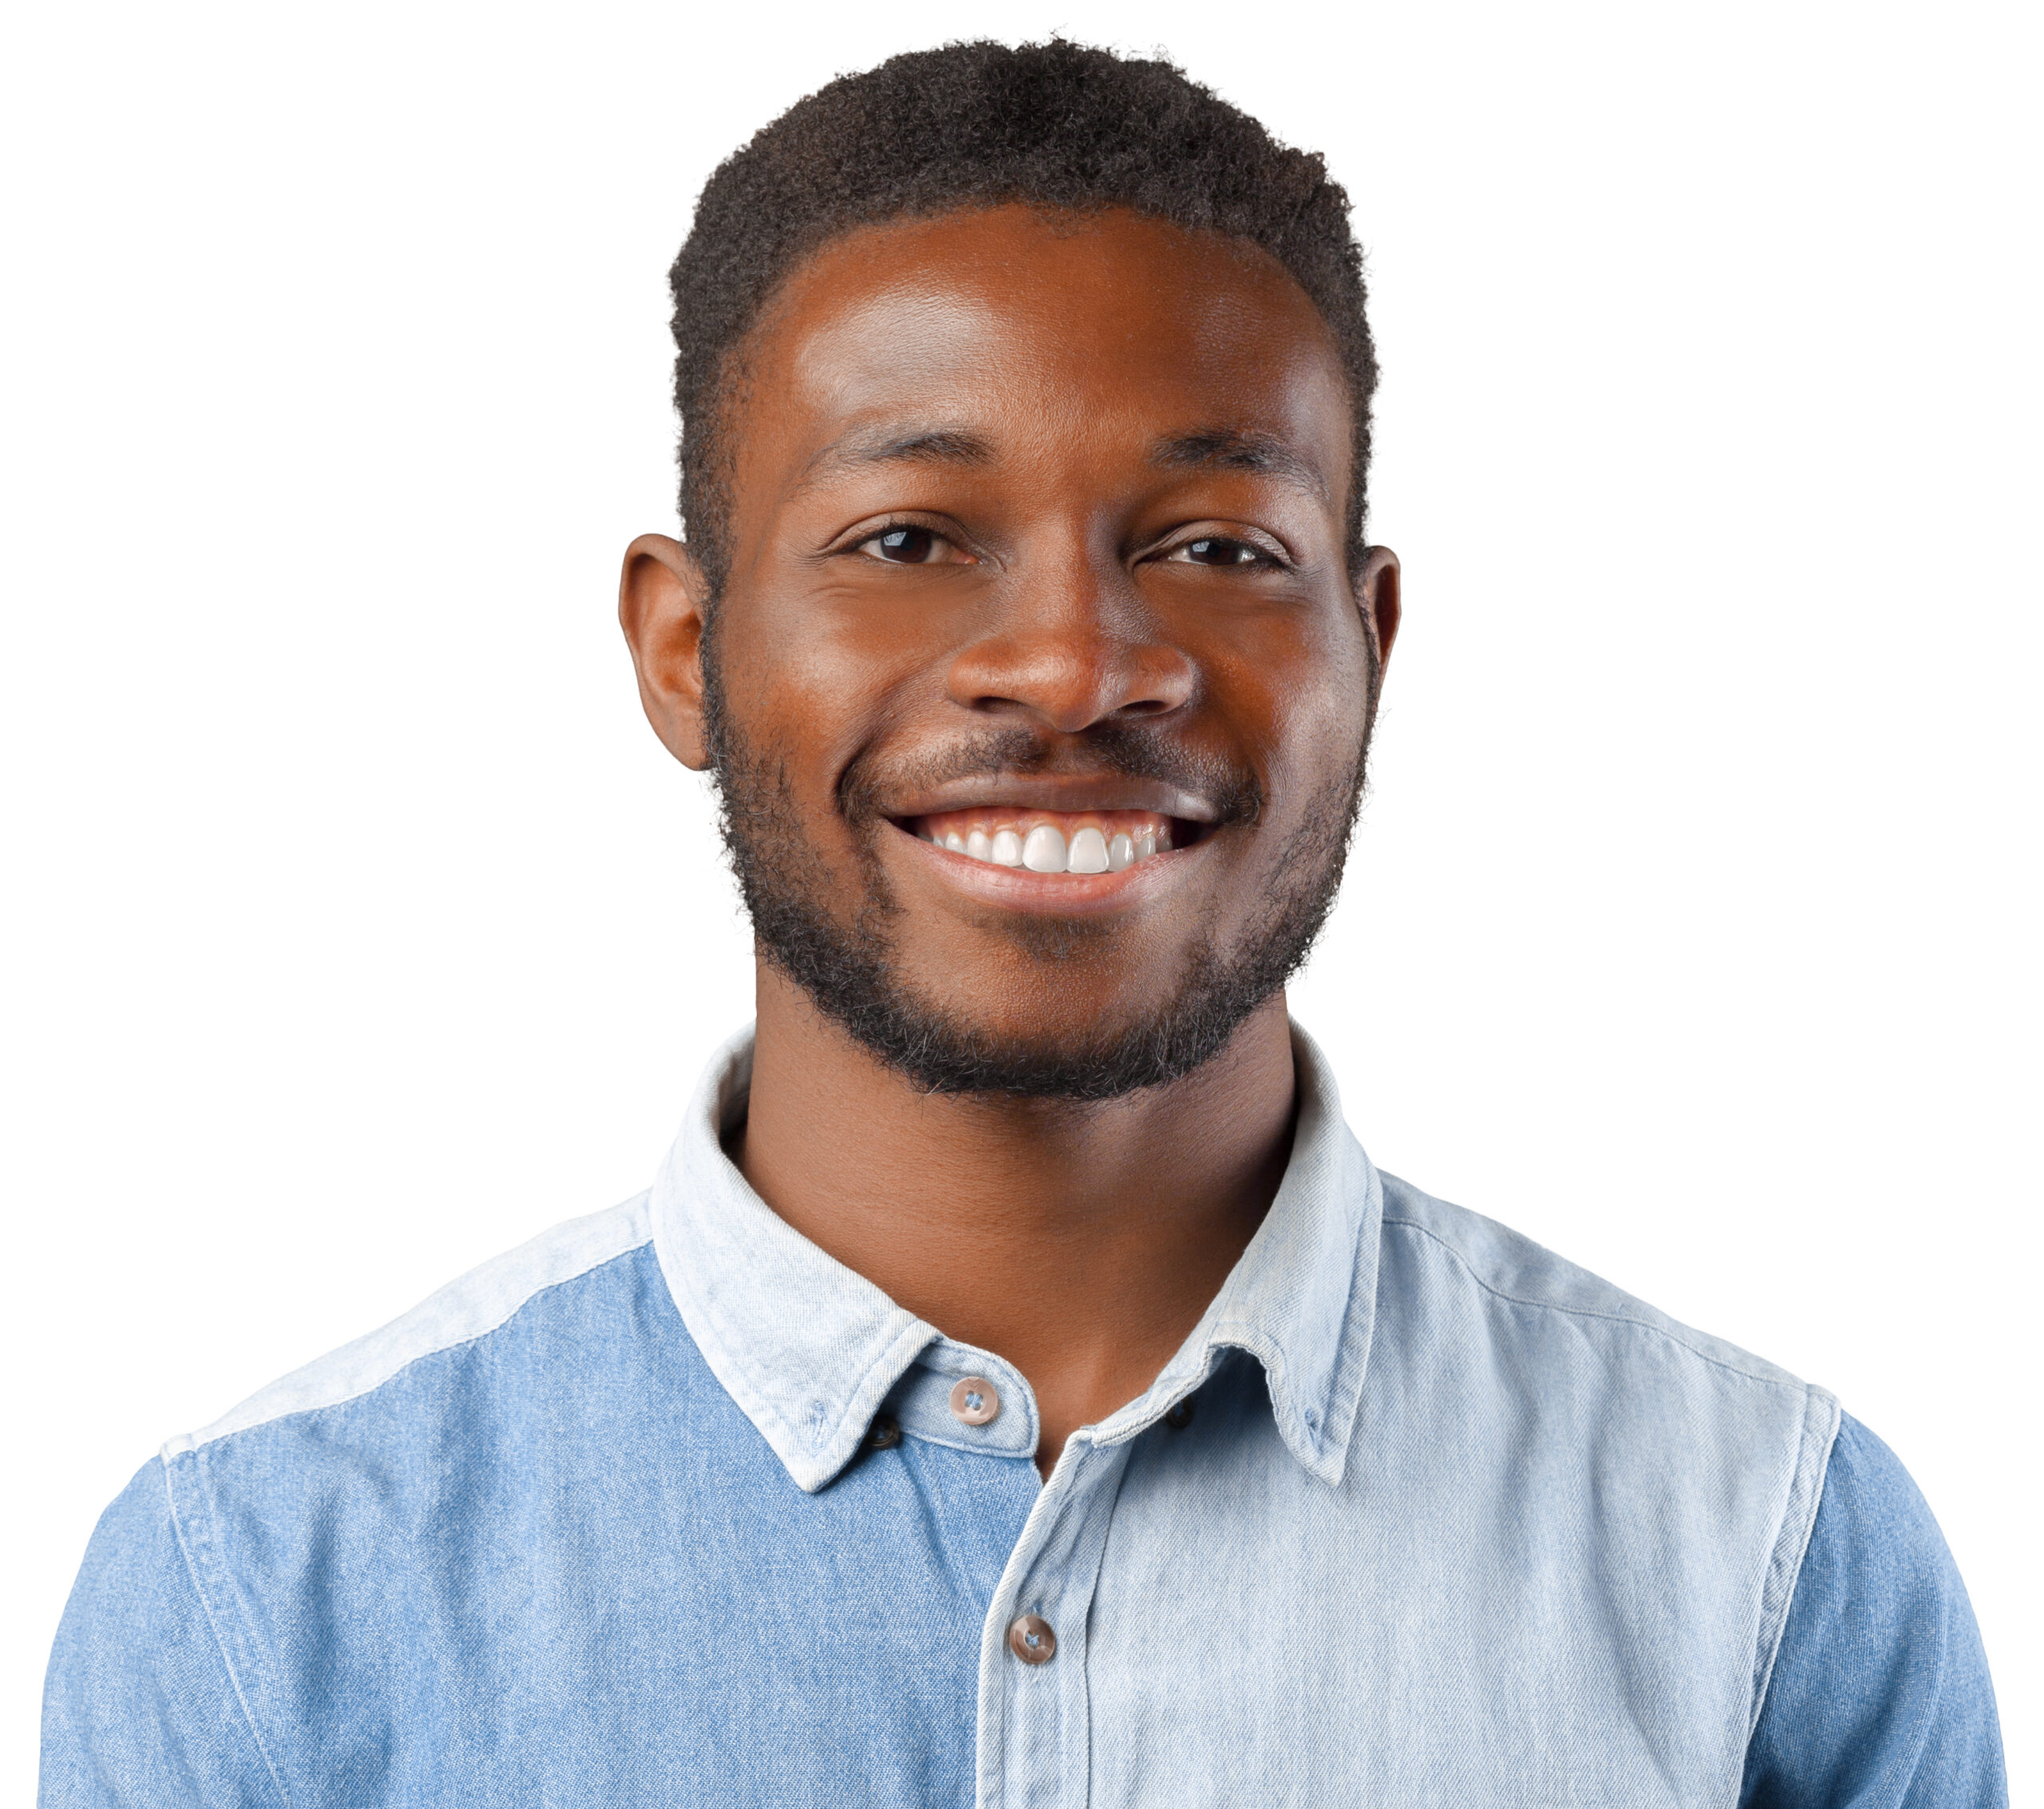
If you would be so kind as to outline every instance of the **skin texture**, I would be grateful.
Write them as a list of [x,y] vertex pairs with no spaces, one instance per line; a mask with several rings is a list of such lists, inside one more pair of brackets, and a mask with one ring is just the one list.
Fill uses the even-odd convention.
[[[1368,729],[1371,651],[1388,656],[1400,615],[1396,560],[1375,548],[1352,573],[1341,538],[1351,434],[1341,369],[1321,318],[1279,265],[1254,247],[1115,212],[1078,219],[1007,206],[869,228],[831,243],[796,272],[743,347],[730,493],[731,578],[714,604],[687,547],[650,534],[627,550],[620,611],[652,726],[684,765],[705,767],[703,634],[711,614],[726,714],[800,825],[807,883],[854,924],[879,888],[893,969],[903,986],[977,1034],[1027,1049],[1098,1042],[1139,1029],[1183,982],[1197,952],[1246,946],[1286,888],[1315,818],[1353,785]],[[953,1338],[1000,1353],[1029,1377],[1043,1415],[1038,1468],[1048,1476],[1068,1436],[1141,1394],[1196,1323],[1268,1209],[1289,1152],[1295,1082],[1281,992],[1252,1011],[1214,1059],[1175,1082],[1099,1102],[932,1091],[873,1055],[763,958],[751,1113],[731,1153],[763,1199],[801,1233]],[[1189,825],[1190,845],[1116,875],[1036,877],[982,867],[914,837],[919,813],[982,801],[1012,807],[1163,809]],[[1117,770],[1105,751],[1135,734],[1190,780],[1173,794]],[[907,527],[913,564],[891,560],[876,536]]]

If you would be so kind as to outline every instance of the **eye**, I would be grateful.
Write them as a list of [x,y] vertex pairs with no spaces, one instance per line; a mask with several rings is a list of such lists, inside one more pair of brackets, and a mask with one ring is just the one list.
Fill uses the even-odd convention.
[[933,529],[913,525],[897,525],[862,540],[854,550],[873,558],[886,562],[908,564],[971,562],[969,556]]
[[1205,536],[1180,544],[1165,556],[1167,560],[1224,568],[1276,567],[1280,562],[1263,549],[1242,540],[1218,536]]

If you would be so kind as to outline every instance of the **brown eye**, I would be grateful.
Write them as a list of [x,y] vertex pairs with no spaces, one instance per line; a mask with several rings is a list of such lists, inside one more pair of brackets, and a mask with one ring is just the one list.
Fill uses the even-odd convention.
[[1241,540],[1218,536],[1205,536],[1186,543],[1179,549],[1187,562],[1215,567],[1238,567],[1271,563],[1268,556],[1255,547]]
[[949,549],[949,543],[930,529],[912,525],[891,528],[862,543],[862,550],[869,550],[874,556],[890,563],[925,564],[940,560]]

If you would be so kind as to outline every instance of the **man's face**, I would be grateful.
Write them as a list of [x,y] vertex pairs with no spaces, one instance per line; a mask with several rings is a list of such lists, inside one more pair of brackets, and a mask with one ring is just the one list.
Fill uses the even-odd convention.
[[1317,311],[1274,260],[1251,247],[1123,214],[1048,217],[1017,206],[873,228],[826,247],[791,279],[750,341],[727,407],[729,576],[704,639],[634,632],[649,710],[677,753],[717,769],[731,847],[764,954],[873,1049],[935,1088],[1102,1097],[1174,1079],[1210,1057],[1297,964],[1331,903],[1362,777],[1377,656],[1396,625],[1396,563],[1377,555],[1354,582],[1343,542],[1353,426],[1340,359]]

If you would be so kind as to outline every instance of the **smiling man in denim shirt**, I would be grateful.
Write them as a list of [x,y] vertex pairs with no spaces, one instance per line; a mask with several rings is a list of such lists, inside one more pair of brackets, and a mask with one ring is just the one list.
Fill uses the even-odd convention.
[[1372,1166],[1282,992],[1336,895],[1400,603],[1397,561],[1363,536],[1373,357],[1345,198],[1323,168],[1167,67],[1077,48],[976,44],[901,57],[805,100],[715,173],[673,273],[687,543],[648,535],[627,552],[620,610],[651,722],[678,759],[713,774],[759,952],[758,1019],[715,1059],[649,1193],[544,1236],[162,1451],[101,1522],[60,1633],[46,1698],[48,1805],[803,1804],[1995,1805],[2005,1800],[1993,1700],[1971,1612],[1933,1521],[1895,1459],[1824,1393]]

